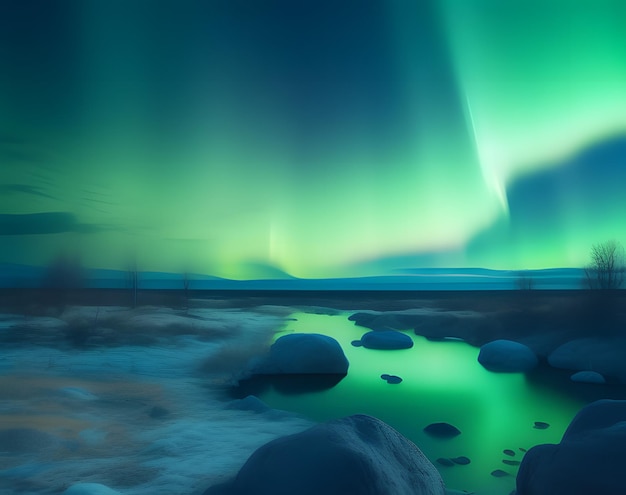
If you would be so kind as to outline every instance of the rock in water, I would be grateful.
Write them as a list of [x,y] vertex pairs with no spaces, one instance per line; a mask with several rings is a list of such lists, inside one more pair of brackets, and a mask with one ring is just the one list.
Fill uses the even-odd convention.
[[570,378],[573,382],[602,384],[607,383],[603,375],[594,371],[580,371],[573,374]]
[[398,384],[402,382],[404,380],[400,377],[395,375],[383,374],[382,373],[381,378],[386,381],[388,382],[386,383],[393,384]]
[[454,426],[448,423],[442,422],[430,424],[423,429],[428,434],[435,437],[444,438],[451,438],[461,434],[460,430]]
[[509,476],[511,475],[508,472],[498,469],[491,472],[491,476],[498,478]]
[[601,400],[590,404],[581,409],[571,422],[559,444],[542,444],[529,449],[522,460],[517,477],[517,495],[616,495],[625,493],[626,479],[626,400]]
[[392,330],[388,330],[384,331],[372,331],[365,334],[361,337],[361,345],[369,349],[392,350],[407,349],[413,347],[413,341],[407,334]]
[[538,362],[538,358],[530,348],[523,344],[508,340],[496,340],[483,345],[480,350],[478,358],[479,363],[484,366],[487,370],[498,372],[526,372],[531,370],[537,366]]
[[253,453],[232,482],[207,490],[204,494],[237,495],[437,495],[445,495],[444,484],[437,470],[415,445],[389,426],[376,418],[362,415],[357,415],[317,425],[303,432],[276,439],[266,444]]
[[626,337],[621,336],[617,337],[600,337],[576,339],[565,343],[554,350],[548,357],[548,363],[553,367],[578,371],[586,371],[592,365],[595,372],[600,373],[604,376],[610,376],[618,378],[621,383],[626,383],[626,361],[624,357],[626,353]]
[[301,334],[295,333],[282,336],[271,346],[269,355],[253,372],[257,374],[329,374],[346,375],[349,367],[348,361],[339,343],[331,337],[319,334]]

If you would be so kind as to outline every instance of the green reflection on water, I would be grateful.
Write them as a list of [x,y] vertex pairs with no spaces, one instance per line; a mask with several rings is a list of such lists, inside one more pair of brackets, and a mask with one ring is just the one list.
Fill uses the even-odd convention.
[[[524,449],[543,443],[558,443],[566,427],[583,403],[553,390],[535,387],[520,373],[503,374],[488,372],[477,361],[478,349],[460,341],[432,342],[408,332],[416,344],[410,350],[380,351],[351,346],[351,341],[360,338],[368,329],[356,326],[347,319],[349,313],[334,316],[302,313],[297,313],[277,338],[287,333],[322,333],[333,337],[340,343],[350,363],[348,375],[335,387],[321,392],[291,395],[281,394],[271,387],[258,395],[271,407],[297,412],[320,422],[361,412],[380,418],[411,439],[438,468],[448,487],[484,494],[507,494],[513,489],[517,467],[502,463],[503,459],[521,461]],[[434,439],[425,434],[422,429],[428,424],[442,421],[454,424],[463,434],[451,439]],[[471,460],[470,465],[446,467],[434,462],[441,457],[450,458],[467,455]],[[384,373],[401,376],[403,383],[390,385],[379,377]],[[507,478],[494,478],[490,473],[498,468],[511,474]],[[535,420],[551,424],[547,430],[533,429]],[[504,448],[516,451],[514,458],[503,454]]]

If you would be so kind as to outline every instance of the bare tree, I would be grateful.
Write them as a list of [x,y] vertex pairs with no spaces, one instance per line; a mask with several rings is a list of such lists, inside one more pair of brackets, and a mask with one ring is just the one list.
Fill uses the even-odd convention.
[[623,246],[617,240],[611,240],[599,244],[593,245],[591,251],[591,263],[585,267],[585,276],[589,288],[594,289],[616,289],[620,288],[624,280],[624,276],[626,269],[626,258]]

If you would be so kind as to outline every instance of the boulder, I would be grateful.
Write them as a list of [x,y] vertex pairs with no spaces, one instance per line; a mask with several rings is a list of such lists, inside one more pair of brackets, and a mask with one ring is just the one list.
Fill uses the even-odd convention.
[[601,400],[585,406],[573,419],[559,444],[542,444],[529,449],[522,460],[517,477],[517,495],[618,495],[623,493],[626,485],[626,472],[623,467],[626,463],[626,400]]
[[617,423],[626,421],[626,400],[611,400],[606,399],[596,401],[582,408],[573,419],[564,434],[563,439],[574,437],[579,434],[609,427]]
[[361,345],[369,349],[392,350],[407,349],[413,347],[413,341],[407,334],[392,330],[387,330],[383,331],[372,331],[365,334],[361,337]]
[[553,351],[548,357],[548,361],[551,366],[558,368],[579,371],[583,371],[592,369],[606,377],[617,377],[622,383],[626,383],[626,361],[624,357],[626,353],[626,338],[621,337],[613,338],[587,338],[577,339],[564,343]]
[[286,411],[271,408],[257,397],[253,395],[249,395],[241,399],[236,399],[225,405],[225,409],[234,410],[247,411],[256,414],[262,414],[266,419],[281,420],[287,419],[294,416],[293,414]]
[[479,353],[478,360],[480,364],[490,371],[501,372],[526,372],[531,370],[536,367],[538,363],[538,359],[534,352],[526,345],[514,341],[506,340],[495,340],[482,346]]
[[251,411],[258,414],[266,412],[272,409],[257,397],[253,395],[249,395],[241,399],[237,399],[229,403],[226,407],[228,409],[236,409],[240,410]]
[[605,378],[601,374],[594,371],[580,371],[571,375],[570,379],[575,382],[588,383],[602,384],[606,383]]
[[295,333],[282,336],[271,346],[269,355],[252,371],[256,374],[274,375],[279,374],[331,374],[346,375],[349,367],[348,361],[339,343],[331,337],[319,334],[301,334]]
[[207,490],[204,495],[295,495],[445,495],[445,490],[443,482],[437,470],[415,445],[385,423],[371,416],[357,415],[317,425],[303,432],[276,439],[266,444],[253,453],[232,482]]
[[455,426],[445,422],[431,423],[422,430],[431,436],[439,438],[451,438],[460,435],[461,431]]
[[447,337],[457,337],[474,342],[484,343],[483,334],[491,334],[494,326],[493,318],[488,318],[484,315],[473,311],[442,311],[424,308],[395,311],[387,311],[383,312],[371,311],[354,313],[347,319],[354,321],[356,325],[378,331],[385,330],[414,330],[415,334],[434,339],[443,339]]

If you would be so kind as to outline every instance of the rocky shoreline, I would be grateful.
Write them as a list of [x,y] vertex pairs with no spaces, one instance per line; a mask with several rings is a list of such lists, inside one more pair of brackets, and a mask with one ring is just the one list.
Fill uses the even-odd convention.
[[[319,372],[320,359],[311,361],[287,348],[275,353],[274,361],[262,363],[257,358],[269,347],[273,334],[295,309],[324,315],[350,310],[350,320],[363,328],[363,335],[379,333],[382,339],[367,337],[374,347],[390,349],[407,347],[394,334],[411,332],[435,340],[463,340],[486,351],[480,364],[497,372],[525,372],[528,380],[594,398],[626,399],[626,365],[620,358],[626,351],[626,337],[622,336],[624,316],[616,302],[595,306],[582,294],[488,294],[440,295],[430,298],[385,298],[372,303],[371,294],[337,299],[327,305],[329,296],[310,298],[292,296],[290,305],[266,295],[241,304],[241,299],[214,298],[189,300],[186,307],[144,306],[136,308],[106,305],[83,306],[34,304],[12,308],[5,305],[0,318],[0,342],[3,347],[0,382],[6,400],[0,414],[0,436],[9,447],[0,457],[0,488],[19,487],[19,493],[83,495],[118,493],[134,495],[150,486],[176,441],[170,429],[198,431],[211,423],[233,431],[239,450],[210,469],[202,468],[203,447],[193,439],[171,459],[172,467],[181,461],[196,468],[176,468],[188,473],[186,480],[179,481],[180,491],[170,488],[167,495],[198,494],[232,476],[250,454],[264,442],[301,431],[311,424],[293,415],[269,409],[253,397],[234,407],[221,401],[218,392],[240,377],[253,360],[261,370],[276,372],[287,358],[313,375]],[[615,459],[623,459],[619,445],[595,443],[621,434],[613,423],[605,425],[607,435],[583,434],[597,449],[610,448]],[[118,461],[133,468],[115,469],[107,449],[124,449],[134,457]],[[579,433],[561,445],[567,464],[579,462],[570,447],[583,438]],[[206,387],[213,393],[209,408],[196,405],[198,392]],[[347,365],[337,354],[327,371],[347,373]],[[122,431],[139,443],[122,445],[112,431]],[[588,326],[589,314],[604,313],[596,326]],[[602,479],[613,476],[620,483],[619,470],[602,471]],[[321,336],[313,339],[321,349],[329,346],[328,340]],[[401,383],[401,377],[389,375],[382,378],[389,383]],[[517,494],[533,493],[524,480]],[[245,442],[236,431],[252,427]],[[519,469],[526,476],[539,461]],[[259,427],[268,433],[255,438],[254,430]],[[527,356],[522,359],[509,359],[518,351]],[[528,459],[541,459],[542,447]],[[168,438],[172,445],[154,448]],[[45,418],[45,428],[34,419]],[[231,492],[258,495],[264,492]],[[81,461],[81,469],[69,467]],[[53,457],[64,462],[50,462]]]

